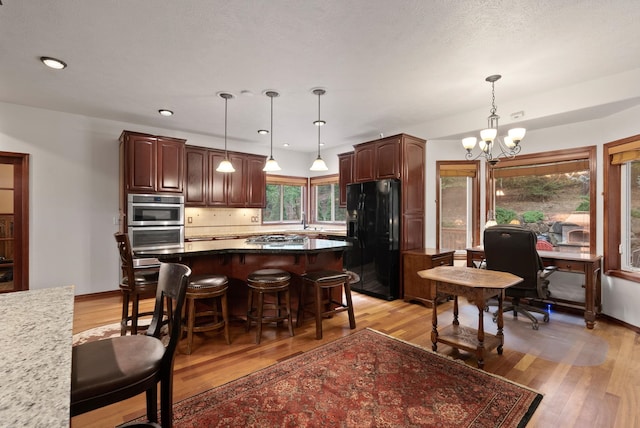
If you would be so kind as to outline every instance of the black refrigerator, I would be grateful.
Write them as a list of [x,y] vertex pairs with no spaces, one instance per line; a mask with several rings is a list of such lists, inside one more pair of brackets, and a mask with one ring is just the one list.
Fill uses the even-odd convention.
[[357,183],[347,184],[347,241],[352,244],[344,257],[344,263],[347,269],[356,273],[360,276],[360,281],[351,285],[352,290],[388,300],[397,299],[399,292],[400,246],[399,242],[400,226],[400,181],[389,179]]

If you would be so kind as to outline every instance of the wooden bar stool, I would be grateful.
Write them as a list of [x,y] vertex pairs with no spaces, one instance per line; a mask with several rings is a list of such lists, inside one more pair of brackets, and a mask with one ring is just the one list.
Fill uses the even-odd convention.
[[[246,331],[249,331],[252,322],[256,322],[257,326],[256,343],[259,344],[261,340],[262,328],[262,324],[274,322],[277,323],[287,320],[290,335],[294,336],[291,310],[290,303],[290,282],[291,276],[288,272],[278,269],[262,269],[250,273],[247,280],[248,288],[248,298]],[[264,298],[265,294],[273,294],[273,302],[265,302]],[[286,301],[282,304],[280,298],[282,292]],[[257,295],[257,303],[254,307],[254,295]],[[265,315],[265,310],[273,313],[269,315]]]
[[[314,314],[316,322],[316,339],[322,339],[322,318],[330,316],[344,311],[348,312],[350,329],[356,329],[356,324],[350,287],[350,276],[347,272],[343,272],[330,270],[322,270],[306,273],[303,277],[304,283],[313,286],[314,302],[308,304],[304,303],[305,287],[301,287],[299,302],[297,322],[297,326],[300,327],[304,320],[304,313],[309,312]],[[332,292],[334,287],[343,287],[346,304],[342,298],[342,288],[340,291],[340,300],[335,299]]]
[[183,320],[182,330],[187,333],[187,339],[186,354],[191,354],[192,350],[193,336],[193,332],[203,332],[215,330],[224,329],[224,334],[227,344],[230,344],[229,326],[227,302],[228,279],[225,275],[208,274],[204,275],[195,275],[190,278],[186,293],[186,315]]

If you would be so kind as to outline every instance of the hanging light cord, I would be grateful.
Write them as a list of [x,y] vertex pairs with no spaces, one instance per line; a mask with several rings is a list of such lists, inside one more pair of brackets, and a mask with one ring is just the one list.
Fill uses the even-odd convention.
[[270,127],[270,159],[273,159],[273,98],[271,95],[270,100],[271,108]]
[[225,123],[224,132],[225,152],[225,159],[228,159],[227,144],[227,106],[228,98],[225,97]]
[[321,119],[320,112],[321,114],[320,105],[320,99],[321,95],[322,94],[318,93],[318,121],[317,125],[318,131],[318,158],[320,158],[320,133],[321,123],[322,125]]

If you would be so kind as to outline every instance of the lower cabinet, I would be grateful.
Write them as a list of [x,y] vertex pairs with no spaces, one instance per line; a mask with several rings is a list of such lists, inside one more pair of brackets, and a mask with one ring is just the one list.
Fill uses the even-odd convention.
[[423,248],[421,249],[407,250],[402,253],[403,263],[403,271],[404,299],[405,302],[414,301],[419,302],[428,307],[432,307],[432,302],[431,298],[432,292],[432,285],[431,281],[420,277],[417,273],[419,271],[433,268],[437,266],[446,265],[453,265],[454,255],[454,250],[444,250],[429,248]]

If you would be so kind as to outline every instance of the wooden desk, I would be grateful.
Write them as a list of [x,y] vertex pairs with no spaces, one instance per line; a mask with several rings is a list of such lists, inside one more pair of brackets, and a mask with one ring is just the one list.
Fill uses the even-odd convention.
[[[584,274],[585,279],[584,288],[585,301],[583,302],[557,299],[552,296],[544,301],[562,307],[584,311],[584,317],[587,328],[594,329],[596,315],[601,312],[601,256],[594,254],[550,251],[537,251],[542,259],[545,266],[555,266],[558,271],[570,272]],[[467,249],[467,266],[473,267],[484,259],[484,250],[482,246]]]
[[[417,275],[435,282],[435,289],[432,295],[433,304],[431,337],[433,350],[437,352],[437,343],[440,342],[458,349],[462,349],[476,353],[478,368],[484,368],[484,352],[497,348],[497,352],[501,355],[504,342],[502,306],[505,289],[521,282],[522,278],[509,273],[465,267],[445,266],[439,266],[432,269],[419,271]],[[437,311],[436,302],[437,292],[441,292],[454,295],[453,323],[438,332]],[[461,326],[458,320],[458,296],[463,296],[478,307],[478,329]],[[497,319],[497,335],[484,334],[484,310],[487,300],[496,296],[498,300]]]

